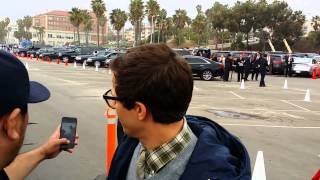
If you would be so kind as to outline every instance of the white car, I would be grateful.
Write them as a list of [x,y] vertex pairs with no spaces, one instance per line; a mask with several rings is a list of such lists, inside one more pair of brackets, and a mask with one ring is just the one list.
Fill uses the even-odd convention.
[[315,59],[311,58],[303,57],[305,58],[298,57],[294,57],[294,60],[292,69],[294,74],[301,74],[308,75],[312,76],[315,68],[316,70],[318,67],[317,61]]

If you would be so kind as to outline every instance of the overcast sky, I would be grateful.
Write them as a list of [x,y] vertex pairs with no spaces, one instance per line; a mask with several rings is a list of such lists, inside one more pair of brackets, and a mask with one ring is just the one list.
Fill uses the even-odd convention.
[[[2,0],[1,4],[0,17],[8,17],[13,20],[16,20],[26,15],[31,15],[31,16],[48,11],[53,10],[69,10],[73,7],[85,8],[89,9],[91,0]],[[212,6],[215,1],[213,0],[158,0],[161,7],[166,9],[169,15],[173,15],[175,10],[179,8],[187,10],[188,15],[193,18],[195,17],[196,13],[195,7],[199,4],[203,6],[203,10],[205,10]],[[294,10],[302,10],[305,15],[309,18],[316,15],[320,15],[320,0],[286,0],[289,4]],[[129,4],[130,0],[105,0],[108,12],[109,14],[112,9],[119,8],[123,10],[128,11]],[[232,5],[237,1],[235,0],[219,0],[220,3]]]

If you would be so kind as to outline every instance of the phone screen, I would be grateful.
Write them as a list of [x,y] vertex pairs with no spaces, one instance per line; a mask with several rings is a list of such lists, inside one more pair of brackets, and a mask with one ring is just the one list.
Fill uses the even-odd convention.
[[61,145],[61,148],[62,150],[71,149],[74,147],[76,133],[77,123],[77,119],[75,118],[67,117],[63,117],[62,119],[60,131],[60,138],[66,138],[71,142],[67,145]]

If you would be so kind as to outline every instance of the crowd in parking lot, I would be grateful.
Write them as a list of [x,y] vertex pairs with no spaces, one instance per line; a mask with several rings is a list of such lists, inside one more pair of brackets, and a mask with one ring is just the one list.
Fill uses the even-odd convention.
[[[289,53],[280,51],[272,52],[242,51],[224,51],[212,50],[208,48],[194,48],[190,49],[172,49],[178,54],[184,57],[191,67],[193,75],[207,81],[217,78],[226,81],[232,81],[234,74],[238,74],[236,78],[237,82],[252,80],[258,81],[260,75],[260,85],[264,86],[263,78],[265,73],[266,74],[274,75],[275,74],[287,76],[299,75],[310,76],[320,76],[320,55],[315,53]],[[33,46],[26,48],[20,48],[13,46],[7,46],[3,45],[1,48],[12,52],[19,56],[26,57],[40,58],[46,61],[59,61],[72,63],[74,62],[97,67],[109,67],[110,61],[125,53],[129,49],[123,48],[107,48],[89,47],[67,46],[62,47],[42,46]]]
[[[221,75],[221,78],[225,81],[233,80],[232,79],[233,70],[238,74],[237,81],[241,81],[242,79],[245,81],[250,80],[249,76],[251,73],[251,80],[258,80],[259,74],[264,74],[264,71],[271,75],[275,74],[282,75],[289,77],[296,75],[316,76],[320,76],[320,55],[315,53],[289,53],[277,51],[278,52],[268,52],[244,51],[216,51],[205,48],[197,48],[192,51],[192,54],[195,56],[200,57],[208,61],[210,60],[215,63],[219,63],[224,75],[218,74],[213,72],[212,78],[201,78],[205,80],[210,80],[214,77]],[[200,76],[204,77],[209,73],[205,71],[200,72]],[[261,64],[263,60],[267,60],[267,64]],[[232,76],[229,78],[229,74]]]

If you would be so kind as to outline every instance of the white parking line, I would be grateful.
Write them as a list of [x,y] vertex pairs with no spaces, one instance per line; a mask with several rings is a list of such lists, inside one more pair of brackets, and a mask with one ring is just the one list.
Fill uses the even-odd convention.
[[252,175],[252,179],[250,180],[266,180],[266,175],[264,162],[263,151],[258,151],[255,164]]
[[280,100],[283,102],[291,105],[299,108],[304,110],[308,112],[311,112],[311,110],[305,108],[290,102],[286,100]]
[[240,99],[245,99],[245,98],[239,95],[232,91],[230,91],[228,92],[239,98]]
[[309,127],[293,126],[283,126],[267,125],[262,125],[246,124],[229,124],[221,123],[222,126],[235,126],[250,127],[256,127],[271,128],[277,128],[292,129],[320,129],[320,127]]

